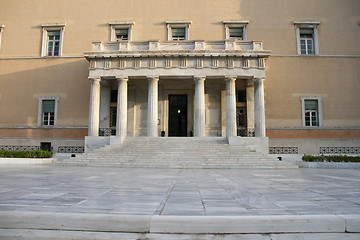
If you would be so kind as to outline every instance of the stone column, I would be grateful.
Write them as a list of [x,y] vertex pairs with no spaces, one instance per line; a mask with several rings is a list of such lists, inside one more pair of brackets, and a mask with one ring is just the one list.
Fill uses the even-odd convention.
[[254,78],[254,85],[255,115],[255,137],[264,137],[266,136],[265,131],[265,116],[264,95],[264,88],[263,83],[264,79],[260,78]]
[[195,137],[204,137],[205,135],[205,92],[204,85],[205,77],[194,77],[195,83],[195,125],[194,127]]
[[148,96],[148,103],[147,122],[147,136],[150,137],[158,137],[158,85],[159,77],[152,76],[154,77],[147,77],[148,81],[149,81]]
[[88,135],[91,136],[98,136],[99,134],[99,128],[100,108],[100,77],[98,78],[89,78],[91,82],[90,104],[89,117]]
[[117,78],[118,84],[117,107],[117,118],[116,131],[116,135],[121,137],[123,139],[127,134],[127,100],[128,82],[128,78],[123,77],[119,77]]
[[226,138],[238,136],[237,135],[236,114],[236,102],[235,85],[236,77],[227,77],[225,78],[226,84]]

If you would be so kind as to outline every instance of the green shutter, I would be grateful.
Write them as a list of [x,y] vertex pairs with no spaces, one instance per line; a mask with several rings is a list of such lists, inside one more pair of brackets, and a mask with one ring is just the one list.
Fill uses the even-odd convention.
[[172,33],[173,37],[185,37],[185,28],[172,28]]
[[128,29],[116,29],[115,32],[116,35],[128,35]]
[[49,37],[54,36],[60,36],[60,30],[55,30],[57,31],[48,31],[47,33]]
[[300,34],[303,35],[313,35],[313,29],[311,28],[301,28],[300,30]]
[[48,113],[55,112],[55,100],[43,100],[42,103],[42,111],[43,113],[46,112]]
[[318,110],[318,100],[305,100],[305,109],[308,110]]
[[243,35],[243,28],[229,28],[229,33],[230,37],[242,37]]

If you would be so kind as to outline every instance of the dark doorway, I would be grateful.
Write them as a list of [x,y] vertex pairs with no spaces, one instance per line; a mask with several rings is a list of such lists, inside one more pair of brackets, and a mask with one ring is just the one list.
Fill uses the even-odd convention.
[[169,95],[169,131],[168,136],[178,136],[182,137],[187,136],[187,95]]

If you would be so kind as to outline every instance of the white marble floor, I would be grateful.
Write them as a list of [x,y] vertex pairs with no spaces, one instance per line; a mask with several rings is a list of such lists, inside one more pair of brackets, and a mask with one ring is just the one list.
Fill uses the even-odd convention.
[[19,167],[2,167],[0,169],[0,211],[26,211],[76,213],[91,213],[133,215],[176,215],[199,216],[240,216],[263,215],[295,215],[360,214],[360,170],[321,169],[247,170],[210,170],[188,169],[140,169],[77,167],[45,166]]

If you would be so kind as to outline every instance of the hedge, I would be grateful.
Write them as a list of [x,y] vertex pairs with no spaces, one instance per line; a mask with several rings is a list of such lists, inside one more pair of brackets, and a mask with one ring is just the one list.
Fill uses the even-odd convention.
[[51,158],[52,156],[52,152],[48,151],[38,150],[20,151],[14,151],[0,150],[0,157],[7,158]]
[[308,162],[360,162],[360,156],[353,156],[339,155],[323,156],[325,155],[316,156],[308,155],[304,155],[302,158],[303,161]]

